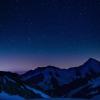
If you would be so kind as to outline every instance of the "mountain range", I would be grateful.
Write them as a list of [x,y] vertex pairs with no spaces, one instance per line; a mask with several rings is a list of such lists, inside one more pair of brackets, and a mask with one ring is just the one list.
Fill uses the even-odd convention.
[[[0,71],[0,94],[4,93],[9,95],[12,96],[19,96],[23,98],[24,99],[44,98],[48,99],[49,98],[74,98],[79,99],[77,98],[86,99],[92,99],[98,97],[100,100],[100,62],[92,58],[89,58],[85,63],[78,67],[75,67],[67,69],[62,69],[57,67],[51,66],[43,67],[39,67],[34,70],[32,70],[28,71],[21,75],[15,73],[9,72]],[[95,100],[97,100],[96,98]]]

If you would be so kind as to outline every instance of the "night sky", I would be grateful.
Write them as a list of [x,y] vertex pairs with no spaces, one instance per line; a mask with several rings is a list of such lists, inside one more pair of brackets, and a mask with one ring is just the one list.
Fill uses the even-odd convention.
[[100,0],[0,0],[0,70],[13,71],[23,71],[36,68],[37,67],[41,66],[52,65],[63,68],[68,68],[73,66],[77,66],[85,62],[88,58],[92,57],[96,59],[100,60]]

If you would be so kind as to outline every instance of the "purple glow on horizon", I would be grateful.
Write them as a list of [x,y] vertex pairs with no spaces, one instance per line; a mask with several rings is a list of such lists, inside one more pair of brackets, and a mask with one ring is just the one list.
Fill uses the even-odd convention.
[[[72,56],[71,57],[67,56],[65,57],[59,56],[55,57],[57,56],[53,57],[55,56],[51,57],[50,55],[47,59],[45,56],[32,57],[34,56],[24,56],[26,55],[22,56],[11,55],[13,56],[8,55],[10,56],[0,58],[0,70],[3,71],[8,71],[21,72],[21,71],[23,72],[29,70],[34,69],[38,67],[44,67],[50,65],[58,67],[67,69],[68,68],[73,67],[77,67],[84,63],[87,59],[88,61],[88,57],[84,57]],[[96,57],[95,57],[98,61],[100,59]]]

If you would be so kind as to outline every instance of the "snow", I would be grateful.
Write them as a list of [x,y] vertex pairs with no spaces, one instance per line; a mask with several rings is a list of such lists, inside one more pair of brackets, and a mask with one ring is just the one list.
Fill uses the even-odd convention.
[[85,88],[87,85],[85,85],[83,86],[73,90],[70,92],[69,92],[68,96],[70,97],[81,90]]
[[77,99],[71,98],[51,98],[49,99],[34,99],[37,100],[88,100],[86,99],[81,99],[75,98]]
[[13,83],[15,83],[17,82],[12,79],[6,76],[3,77],[5,78]]
[[0,95],[0,100],[25,100],[25,99],[19,96],[15,95],[10,95],[4,92],[1,92]]
[[97,78],[93,80],[89,81],[89,84],[91,84],[93,88],[100,86],[100,77],[98,78]]
[[40,95],[44,98],[50,99],[49,98],[51,97],[46,94],[36,89],[32,88],[28,86],[26,86],[26,88],[34,92],[35,93]]

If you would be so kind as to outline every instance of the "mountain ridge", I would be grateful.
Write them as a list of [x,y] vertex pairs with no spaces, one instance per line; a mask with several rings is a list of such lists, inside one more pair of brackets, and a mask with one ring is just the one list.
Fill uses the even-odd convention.
[[5,92],[12,95],[16,94],[25,98],[25,99],[34,98],[50,98],[54,97],[59,98],[57,97],[68,98],[78,98],[89,99],[97,95],[100,95],[100,63],[99,61],[92,58],[90,58],[84,63],[78,67],[73,67],[68,69],[64,69],[52,66],[43,67],[39,67],[34,70],[30,70],[25,73],[21,75],[7,71],[0,71],[0,93]]
[[[55,96],[55,97],[64,95],[62,96],[66,97],[69,96],[73,97],[72,96],[76,97],[89,98],[93,96],[89,95],[87,97],[88,92],[85,90],[84,90],[85,92],[82,92],[81,89],[85,89],[87,86],[88,89],[88,85],[90,86],[88,82],[89,81],[96,78],[96,77],[100,76],[100,63],[99,61],[92,58],[89,59],[84,63],[80,66],[78,67],[74,67],[67,69],[63,69],[52,66],[42,67],[37,68],[34,70],[32,70],[28,72],[25,73],[27,74],[23,74],[22,77],[23,81],[27,84],[32,87],[35,87],[47,93],[51,96]],[[80,96],[78,95],[79,93],[75,95],[71,92],[72,91],[75,89],[76,89],[75,92],[77,89],[79,88],[81,92]],[[74,95],[69,95],[66,91],[71,91],[69,92]],[[65,90],[66,94],[64,94],[63,90],[64,92]],[[82,88],[80,89],[79,86],[84,88]],[[88,90],[89,92],[91,91],[89,90]],[[84,93],[84,95],[82,94]],[[55,91],[57,92],[54,92]],[[63,92],[60,92],[61,91]]]
[[[44,66],[38,67],[36,68],[32,70],[33,69],[29,70],[29,71],[40,70],[42,70],[50,68],[51,69],[52,68],[57,69],[61,69],[66,70],[75,68],[80,67],[85,64],[94,63],[100,63],[100,61],[93,58],[90,58],[82,64],[76,67],[66,68],[60,68],[55,66],[49,65],[42,67]],[[29,72],[27,71],[22,74],[22,75],[26,73],[27,72]]]
[[[69,71],[69,70],[81,70],[82,69],[83,72],[83,68],[84,70],[89,70],[87,68],[92,68],[92,65],[94,67],[94,65],[99,65],[99,66],[97,66],[99,68],[99,71],[100,71],[100,67],[99,66],[100,66],[100,62],[99,61],[94,59],[94,58],[90,58],[84,63],[83,64],[77,67],[72,67],[72,68],[65,69],[65,68],[59,68],[54,66],[51,66],[50,65],[45,67],[39,67],[33,70],[30,70],[21,75],[24,76],[25,74],[29,74],[30,73],[31,74],[37,73],[37,71],[39,72],[39,71],[41,72],[45,70],[47,70],[50,71],[51,70],[52,71],[52,68],[53,70],[65,70],[65,71]],[[86,69],[84,69],[84,66]],[[88,67],[86,68],[86,67]],[[98,70],[97,70],[98,71]]]

